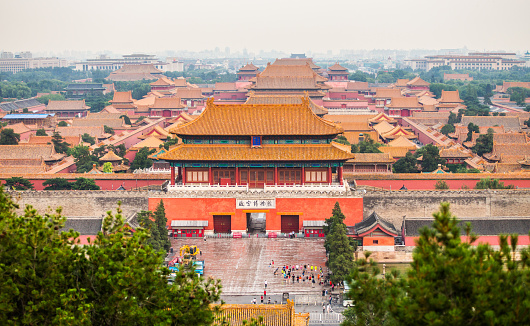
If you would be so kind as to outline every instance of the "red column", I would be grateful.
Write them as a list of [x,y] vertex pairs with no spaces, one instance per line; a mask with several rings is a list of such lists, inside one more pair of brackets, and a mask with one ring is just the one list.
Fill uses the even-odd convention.
[[173,166],[170,167],[171,171],[171,176],[170,183],[171,185],[175,185],[175,167]]
[[186,173],[184,165],[181,169],[182,169],[182,184],[185,185],[186,181]]
[[210,166],[208,172],[209,184],[212,185],[213,183],[212,173],[212,169]]
[[235,182],[238,186],[240,182],[239,181],[239,169],[237,166],[235,169]]
[[277,185],[278,183],[278,168],[276,165],[274,168],[274,184]]
[[338,170],[338,175],[340,183],[341,186],[343,183],[343,168],[341,165]]
[[305,183],[305,167],[302,167],[301,176],[301,184],[304,185]]
[[331,186],[332,180],[332,168],[330,167],[328,167],[328,182]]

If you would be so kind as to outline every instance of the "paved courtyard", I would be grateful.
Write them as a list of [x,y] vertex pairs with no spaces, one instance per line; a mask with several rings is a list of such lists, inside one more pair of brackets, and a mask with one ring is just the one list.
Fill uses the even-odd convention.
[[[202,252],[198,259],[205,260],[205,275],[220,279],[223,286],[223,295],[256,295],[259,301],[259,296],[263,294],[265,281],[267,281],[267,295],[279,295],[285,292],[292,294],[320,294],[322,290],[317,281],[314,287],[308,281],[298,283],[286,282],[281,275],[281,266],[286,265],[310,265],[322,267],[326,276],[328,271],[325,265],[325,250],[323,246],[323,239],[306,239],[302,238],[288,239],[246,238],[242,239],[220,238],[208,238],[206,242],[201,238],[171,239],[172,246],[177,253],[181,245],[197,245]],[[273,273],[278,266],[280,270],[275,277]],[[268,266],[274,259],[274,268]],[[293,274],[301,275],[301,270]]]

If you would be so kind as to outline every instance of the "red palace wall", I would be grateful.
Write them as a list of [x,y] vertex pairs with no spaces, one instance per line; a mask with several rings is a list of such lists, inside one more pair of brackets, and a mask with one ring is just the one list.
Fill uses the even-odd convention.
[[352,226],[363,220],[363,198],[344,197],[336,198],[276,198],[276,208],[260,210],[254,209],[236,209],[236,198],[167,198],[153,197],[149,199],[149,210],[154,211],[161,199],[163,199],[169,226],[172,220],[208,220],[208,225],[204,230],[213,230],[213,215],[231,215],[231,229],[234,231],[242,231],[247,230],[246,213],[257,213],[262,212],[266,213],[266,230],[281,230],[281,215],[299,215],[299,229],[302,229],[304,220],[323,220],[331,216],[333,208],[336,202],[339,202],[342,212],[346,217],[344,222],[348,226]]

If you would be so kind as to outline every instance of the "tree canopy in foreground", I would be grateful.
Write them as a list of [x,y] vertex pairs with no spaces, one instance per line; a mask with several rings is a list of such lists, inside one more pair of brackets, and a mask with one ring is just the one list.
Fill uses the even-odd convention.
[[30,206],[26,207],[24,214],[20,216],[15,213],[17,206],[0,188],[0,300],[0,325],[209,325],[215,320],[215,311],[208,305],[220,299],[220,284],[218,280],[206,280],[189,270],[177,272],[173,284],[168,284],[169,270],[163,266],[164,252],[155,250],[147,244],[149,233],[141,227],[133,233],[127,232],[119,206],[116,215],[109,211],[103,222],[102,230],[93,241],[93,245],[79,246],[79,233],[72,230],[61,232],[66,219],[58,208],[54,214],[41,215]]
[[462,238],[458,220],[451,214],[448,203],[442,203],[439,211],[433,214],[434,220],[432,227],[422,229],[414,251],[410,271],[401,279],[395,270],[381,278],[380,271],[372,260],[361,259],[357,261],[348,279],[351,289],[349,293],[355,305],[344,312],[346,319],[342,325],[530,325],[530,249],[526,248],[519,252],[519,259],[516,260],[517,235],[500,235],[500,250],[495,250],[487,244],[472,245],[478,238],[472,233],[469,224],[465,228],[466,238]]

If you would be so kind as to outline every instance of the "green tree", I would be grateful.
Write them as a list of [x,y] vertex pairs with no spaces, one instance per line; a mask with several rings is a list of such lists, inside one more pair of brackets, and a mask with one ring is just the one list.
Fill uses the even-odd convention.
[[94,163],[96,166],[99,162],[98,157],[97,157],[91,153],[89,147],[81,145],[77,145],[70,150],[70,154],[74,157],[74,161],[76,165],[76,169],[77,173],[83,173],[88,172],[92,170]]
[[158,229],[160,246],[167,252],[170,249],[171,245],[168,237],[167,222],[163,200],[161,199],[154,213],[155,220],[156,226]]
[[415,152],[416,157],[422,156],[421,163],[421,167],[423,172],[431,172],[437,169],[439,164],[443,164],[443,159],[440,158],[439,153],[439,148],[431,144],[427,144]]
[[64,121],[60,121],[58,124],[59,127],[65,127],[69,125]]
[[471,141],[472,139],[472,134],[475,133],[480,133],[480,131],[479,126],[476,125],[470,122],[467,127],[468,128],[468,132],[467,136],[466,141]]
[[509,185],[505,186],[503,182],[499,182],[499,179],[482,178],[479,182],[478,181],[474,188],[477,189],[514,189],[514,185]]
[[160,242],[160,236],[159,229],[156,225],[154,216],[153,212],[149,211],[141,211],[137,214],[137,218],[140,226],[149,232],[149,238],[147,242],[154,250],[159,251],[163,249]]
[[488,132],[488,133],[484,135],[484,134],[480,135],[476,141],[476,143],[474,147],[473,145],[472,151],[478,155],[481,156],[486,153],[488,153],[492,152],[493,148],[493,133]]
[[159,146],[165,148],[167,150],[169,150],[170,146],[177,145],[179,140],[178,139],[177,137],[171,138],[168,137],[168,138],[164,144]]
[[63,178],[52,178],[45,181],[44,181],[42,185],[45,186],[44,190],[70,190],[72,187],[72,185],[67,179]]
[[460,121],[455,113],[451,112],[450,111],[448,122],[449,125],[453,125],[457,123],[460,123],[461,119],[461,114],[459,115],[460,117]]
[[38,98],[37,97],[37,101],[38,101],[46,105],[47,105],[50,100],[55,101],[60,101],[65,100],[65,97],[63,95],[59,94],[48,94],[50,95],[45,95]]
[[82,141],[86,143],[90,143],[88,144],[93,145],[96,143],[95,138],[96,137],[91,137],[88,133],[84,133],[81,138],[82,138]]
[[455,129],[454,125],[450,124],[445,124],[441,129],[441,133],[447,136],[448,135],[451,133],[452,133],[456,130]]
[[382,145],[379,143],[375,141],[367,134],[364,139],[364,140],[359,142],[359,144],[353,144],[352,147],[352,153],[382,153],[379,149]]
[[45,130],[43,129],[38,129],[36,132],[36,136],[47,136],[47,134]]
[[14,130],[10,128],[3,128],[0,133],[0,145],[17,145],[20,140],[20,134],[14,132]]
[[528,324],[530,320],[530,310],[520,308],[530,305],[530,292],[526,289],[530,278],[529,263],[530,251],[527,247],[520,252],[521,260],[514,259],[518,235],[500,235],[500,250],[496,251],[488,245],[482,244],[471,246],[477,239],[468,224],[464,228],[464,234],[468,237],[465,242],[462,238],[458,220],[450,212],[449,203],[441,203],[440,211],[433,214],[434,220],[432,228],[422,228],[413,253],[411,268],[402,279],[395,270],[381,278],[373,262],[362,259],[357,261],[348,279],[352,285],[349,295],[355,302],[355,306],[343,312],[347,319],[343,325],[518,325]]
[[331,272],[330,280],[334,283],[342,282],[346,277],[353,266],[354,250],[347,236],[346,226],[344,222],[345,217],[341,210],[338,201],[332,211],[332,216],[325,220],[324,228],[325,240],[324,246],[329,254],[327,264]]
[[72,190],[100,190],[100,187],[96,184],[94,179],[89,179],[81,177],[77,178],[76,177],[76,181],[72,184]]
[[410,152],[407,152],[406,156],[405,157],[400,159],[394,163],[392,168],[394,173],[416,173],[418,172],[417,165],[417,160],[415,156]]
[[72,230],[61,232],[66,219],[58,209],[54,214],[41,216],[29,205],[21,217],[14,212],[18,208],[4,192],[0,190],[0,260],[1,264],[0,273],[0,320],[7,325],[206,325],[212,324],[219,307],[211,308],[209,304],[220,300],[220,282],[216,280],[199,277],[193,271],[184,268],[176,274],[172,284],[168,284],[169,270],[163,266],[165,253],[156,251],[147,243],[149,236],[147,231],[141,228],[132,234],[124,226],[124,220],[119,206],[116,215],[109,211],[103,221],[102,228],[90,246],[74,245],[79,243],[79,233]]
[[32,183],[27,179],[22,177],[10,177],[12,178],[5,179],[5,185],[10,188],[16,190],[25,190],[34,189],[34,187]]
[[143,169],[152,167],[153,161],[147,157],[155,152],[155,150],[154,149],[150,150],[146,147],[143,147],[143,148],[139,150],[134,159],[131,165],[131,170],[133,171],[139,169]]
[[62,136],[58,132],[54,132],[54,133],[51,140],[54,146],[55,151],[58,153],[67,153],[69,149],[70,144],[63,141],[64,140]]
[[430,90],[435,96],[438,100],[441,96],[442,92],[442,90],[447,91],[456,91],[457,89],[454,85],[450,85],[441,83],[431,83],[430,86]]
[[448,190],[449,188],[448,184],[444,180],[441,180],[437,181],[434,187],[437,190]]
[[114,135],[115,133],[114,129],[108,126],[104,125],[104,132],[110,134]]
[[344,135],[340,135],[336,137],[333,141],[341,144],[350,145],[349,141],[347,139]]
[[125,123],[125,124],[130,125],[131,125],[131,123],[130,118],[126,115],[121,115],[120,118],[123,118]]
[[103,165],[103,172],[106,173],[112,173],[113,171],[113,166],[111,162],[105,162]]

